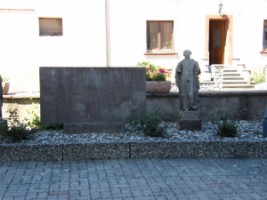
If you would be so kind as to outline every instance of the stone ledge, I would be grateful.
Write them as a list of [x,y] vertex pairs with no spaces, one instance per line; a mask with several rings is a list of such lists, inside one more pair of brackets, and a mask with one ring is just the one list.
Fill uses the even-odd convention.
[[145,159],[178,158],[267,158],[267,141],[258,141],[254,142],[240,141],[226,141],[190,142],[171,142],[168,141],[164,142],[135,142],[125,143],[81,144],[61,144],[53,145],[51,144],[47,145],[39,144],[41,145],[33,144],[6,144],[0,145],[0,161],[58,161],[81,160],[91,160],[114,159]]
[[24,93],[8,93],[7,95],[3,95],[3,98],[6,99],[40,99],[40,93],[38,92],[30,93],[26,93],[26,92]]
[[[207,90],[209,91],[203,90],[204,91],[200,90],[199,92],[199,96],[201,97],[211,96],[235,96],[239,95],[246,96],[266,96],[267,94],[267,90],[261,89],[245,90],[247,89],[243,89],[238,90],[223,90],[219,91],[215,90]],[[3,98],[6,99],[40,99],[40,93],[38,92],[31,92],[33,93],[27,92],[23,92],[19,93],[10,93],[6,95],[3,95]],[[168,93],[146,93],[146,96],[149,97],[155,97],[159,98],[172,97],[176,98],[179,96],[179,92],[175,91],[172,91]]]

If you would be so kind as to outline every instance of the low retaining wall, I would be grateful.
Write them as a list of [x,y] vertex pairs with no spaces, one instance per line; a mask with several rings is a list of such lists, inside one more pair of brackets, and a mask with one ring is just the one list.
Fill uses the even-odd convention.
[[[227,113],[231,116],[236,119],[251,120],[258,120],[262,119],[265,111],[267,107],[267,91],[263,90],[248,90],[244,91],[201,91],[199,95],[199,108],[201,120],[206,121],[211,119],[215,116],[218,111],[223,111]],[[158,109],[162,114],[162,116],[165,120],[176,121],[179,108],[179,94],[175,92],[165,94],[161,94],[157,93],[147,94],[146,104],[147,112],[151,112],[155,109]]]
[[82,160],[120,159],[145,159],[155,158],[159,159],[164,158],[267,158],[267,141],[259,141],[255,142],[245,141],[234,141],[230,142],[218,141],[203,142],[153,142],[131,143],[121,143],[113,144],[115,143],[92,144],[70,144],[48,145],[32,145],[20,144],[0,145],[0,161],[59,161]]
[[[219,110],[226,112],[232,116],[237,119],[254,120],[259,120],[263,118],[264,113],[267,108],[267,91],[263,90],[249,90],[245,91],[204,91],[200,92],[200,107],[201,119],[205,121],[211,119]],[[176,121],[179,107],[179,94],[176,92],[172,92],[170,93],[163,94],[157,93],[147,93],[146,98],[146,113],[152,112],[154,109],[158,109],[162,114],[162,116],[165,120]],[[8,115],[7,111],[16,108],[18,109],[18,116],[22,119],[29,118],[29,110],[35,109],[36,112],[40,112],[40,98],[38,94],[32,95],[4,95],[3,115],[6,119]]]

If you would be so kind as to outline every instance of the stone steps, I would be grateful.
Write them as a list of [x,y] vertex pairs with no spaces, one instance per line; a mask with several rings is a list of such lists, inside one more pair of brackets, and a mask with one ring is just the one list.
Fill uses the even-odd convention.
[[251,89],[255,87],[252,85],[247,81],[246,81],[239,70],[235,68],[226,68],[228,67],[224,68],[222,74],[223,72],[223,77],[222,88],[237,89]]
[[252,89],[255,87],[253,85],[247,84],[248,85],[244,84],[226,84],[228,85],[223,85],[223,88],[227,88],[231,89],[229,88],[238,89]]

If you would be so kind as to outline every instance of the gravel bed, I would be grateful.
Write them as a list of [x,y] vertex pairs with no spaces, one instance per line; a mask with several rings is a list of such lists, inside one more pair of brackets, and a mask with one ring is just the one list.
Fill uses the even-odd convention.
[[[73,143],[77,144],[98,143],[115,143],[138,142],[147,142],[182,141],[246,141],[267,141],[267,138],[263,138],[262,133],[262,121],[248,121],[242,120],[238,122],[238,136],[233,138],[225,138],[219,137],[216,133],[216,129],[215,125],[210,122],[203,122],[201,131],[193,131],[177,130],[175,122],[163,122],[163,125],[167,125],[167,132],[165,137],[158,138],[145,136],[143,133],[133,131],[129,124],[126,124],[122,130],[118,132],[114,133],[84,133],[74,134],[64,133],[62,130],[56,131],[55,130],[51,131],[46,130],[37,132],[31,135],[30,140],[18,142],[24,144],[66,144]],[[0,144],[11,143],[2,137],[0,137]]]

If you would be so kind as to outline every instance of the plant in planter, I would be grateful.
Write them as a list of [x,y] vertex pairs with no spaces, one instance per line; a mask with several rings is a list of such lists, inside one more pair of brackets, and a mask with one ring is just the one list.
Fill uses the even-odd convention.
[[171,82],[169,81],[167,81],[167,77],[168,73],[163,67],[153,65],[149,62],[143,61],[142,62],[138,62],[137,66],[144,67],[146,68],[146,91],[149,92],[161,92],[159,93],[166,92],[170,92],[171,86]]

